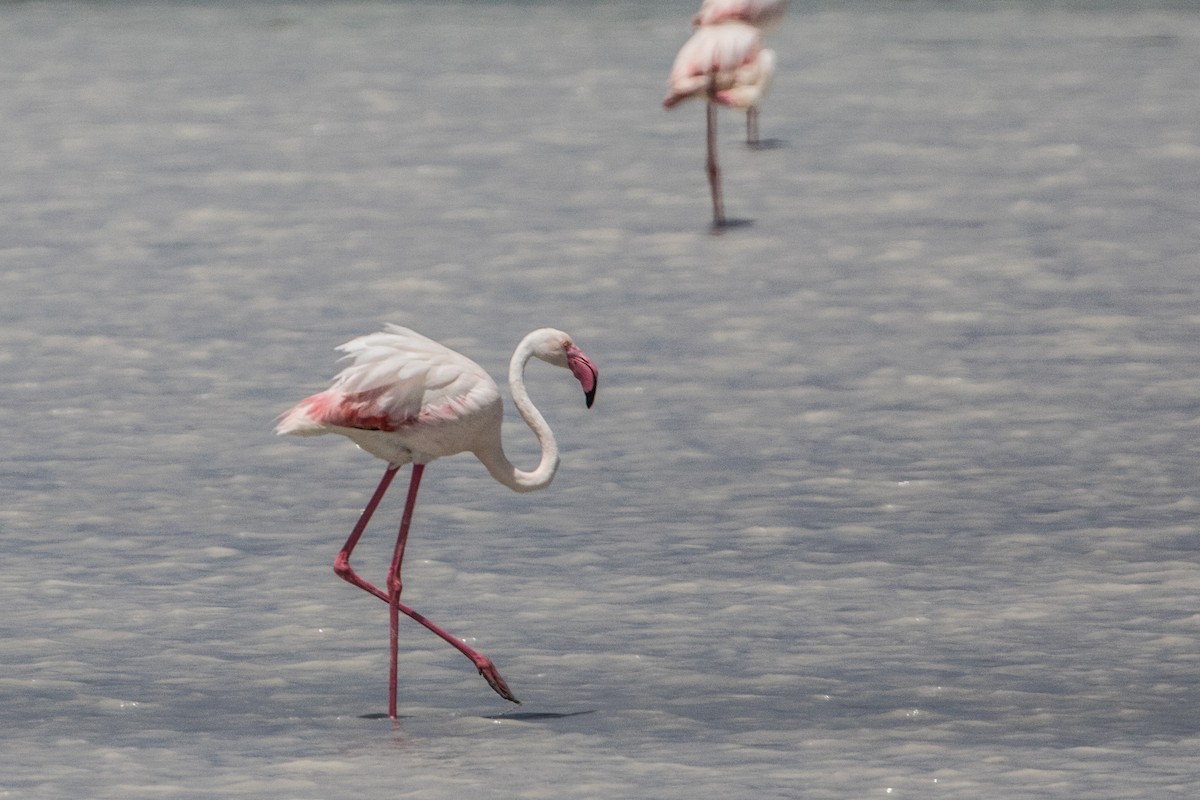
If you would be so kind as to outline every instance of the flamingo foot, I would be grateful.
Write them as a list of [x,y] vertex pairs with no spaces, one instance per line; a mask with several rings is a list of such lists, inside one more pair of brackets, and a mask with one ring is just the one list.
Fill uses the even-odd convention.
[[511,691],[504,680],[501,676],[490,659],[483,657],[481,662],[475,662],[480,674],[487,682],[501,697],[514,703],[520,705],[520,702]]

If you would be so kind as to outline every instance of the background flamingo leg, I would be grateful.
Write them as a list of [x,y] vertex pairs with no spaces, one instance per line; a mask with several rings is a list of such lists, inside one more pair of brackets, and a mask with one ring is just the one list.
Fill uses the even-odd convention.
[[719,165],[717,159],[717,134],[716,105],[710,101],[707,105],[707,154],[706,169],[710,185],[713,207],[713,226],[717,229],[723,229],[725,222]]

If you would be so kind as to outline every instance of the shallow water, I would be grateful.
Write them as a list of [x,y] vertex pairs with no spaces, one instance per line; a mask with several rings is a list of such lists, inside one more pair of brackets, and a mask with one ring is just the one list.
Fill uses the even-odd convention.
[[[5,368],[0,623],[0,795],[12,797],[462,797],[1136,797],[1197,789],[1200,760],[1196,458],[1200,416],[1195,269],[1200,191],[1200,14],[1166,5],[1134,11],[1009,3],[797,3],[772,39],[781,69],[761,122],[773,148],[747,151],[739,117],[722,114],[721,155],[729,215],[746,223],[712,236],[702,164],[703,108],[660,109],[666,74],[694,4],[677,3],[11,4],[0,15],[0,150],[0,360]],[[344,441],[275,439],[272,418],[334,374],[334,346],[390,320],[466,351],[500,378],[512,345],[534,326],[566,328],[602,370],[597,405],[589,412],[565,376],[531,366],[530,390],[557,431],[564,464],[549,491],[514,496],[467,456],[428,469],[405,570],[407,600],[493,658],[524,705],[507,705],[449,648],[412,624],[402,629],[401,721],[373,719],[386,705],[386,609],[334,577],[329,565],[383,467]],[[355,557],[368,576],[384,569],[402,495],[395,492]],[[515,413],[505,428],[514,461],[537,457]]]

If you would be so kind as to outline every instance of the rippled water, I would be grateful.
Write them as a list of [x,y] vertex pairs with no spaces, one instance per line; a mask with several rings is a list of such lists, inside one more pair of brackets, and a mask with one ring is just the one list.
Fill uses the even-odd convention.
[[[9,4],[0,15],[0,348],[4,371],[0,594],[0,795],[43,798],[230,797],[1129,797],[1196,790],[1199,771],[1197,448],[1200,414],[1195,274],[1200,186],[1200,15],[1167,5],[1133,11],[1011,3],[798,3],[771,38],[781,69],[761,122],[773,148],[746,150],[739,117],[721,114],[727,213],[746,223],[712,236],[703,167],[703,108],[658,106],[693,4],[671,3]],[[542,324],[566,328],[602,369],[597,406],[587,412],[567,375],[531,366],[530,390],[558,432],[564,465],[549,491],[514,496],[465,455],[428,469],[405,571],[407,601],[492,657],[524,705],[505,704],[454,651],[412,624],[401,629],[401,721],[373,719],[386,705],[386,609],[334,577],[329,565],[383,468],[345,441],[275,439],[272,418],[334,374],[334,345],[391,320],[464,350],[500,378],[516,340]],[[384,570],[403,493],[395,491],[355,557],[371,578]],[[536,461],[531,439],[513,413],[505,429],[514,460]]]

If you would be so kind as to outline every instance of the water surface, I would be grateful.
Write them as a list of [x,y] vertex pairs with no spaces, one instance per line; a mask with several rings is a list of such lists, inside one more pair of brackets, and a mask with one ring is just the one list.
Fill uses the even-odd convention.
[[[799,3],[771,38],[781,69],[761,123],[776,148],[747,151],[736,115],[721,114],[727,212],[748,223],[714,237],[702,167],[702,107],[658,107],[693,4],[671,3],[11,4],[0,14],[0,264],[0,360],[5,368],[0,641],[1,791],[9,797],[761,797],[1129,797],[1196,790],[1199,771],[1196,454],[1200,417],[1195,271],[1200,190],[1200,17],[1186,8],[1105,9],[1001,3]],[[602,370],[597,406],[588,412],[567,376],[531,366],[530,390],[557,431],[564,464],[549,491],[514,496],[465,456],[429,468],[405,570],[407,600],[493,658],[524,705],[505,704],[454,651],[411,624],[402,631],[401,721],[376,719],[386,702],[386,609],[333,576],[331,561],[383,467],[345,441],[274,439],[272,418],[334,374],[334,345],[391,320],[464,350],[499,377],[518,338],[543,324],[568,329]],[[355,559],[365,574],[384,569],[402,495],[390,496]],[[536,447],[512,411],[505,433],[515,461],[535,462]]]

